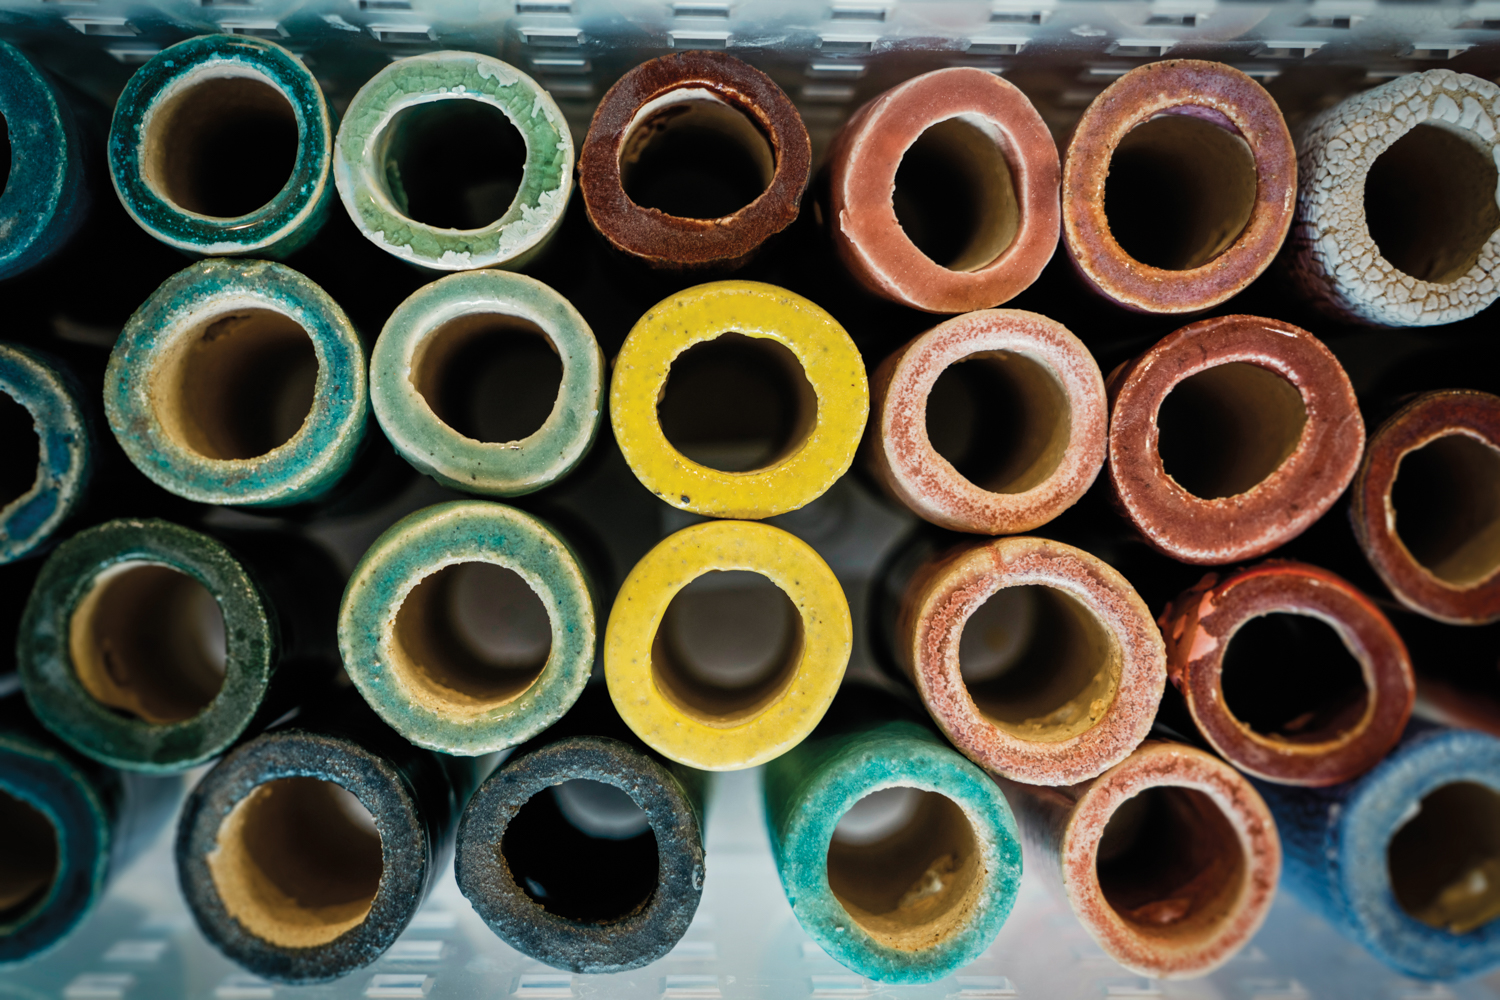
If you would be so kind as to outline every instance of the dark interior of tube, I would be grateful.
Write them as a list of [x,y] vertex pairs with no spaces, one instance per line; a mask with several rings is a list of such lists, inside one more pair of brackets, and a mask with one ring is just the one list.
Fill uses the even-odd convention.
[[34,418],[28,409],[4,391],[0,391],[0,509],[29,491],[36,482],[41,458],[40,441],[36,431]]
[[82,686],[97,701],[119,713],[162,725],[180,722],[200,714],[217,695],[224,681],[227,653],[225,625],[221,609],[211,592],[193,577],[163,564],[128,562],[115,565],[98,576],[73,611],[70,626],[70,650],[74,669]]
[[507,825],[498,851],[518,887],[551,914],[580,923],[610,923],[637,913],[652,900],[659,880],[658,844],[644,813],[622,789],[596,781],[576,779],[544,790],[527,801]]
[[45,814],[28,802],[0,789],[0,926],[20,921],[46,897],[56,879],[60,866],[59,842],[57,832]]
[[550,338],[539,326],[520,318],[490,313],[476,313],[450,320],[427,334],[412,361],[411,381],[437,417],[461,435],[479,442],[501,443],[521,440],[538,431],[553,411],[563,375],[563,364]]
[[12,151],[9,132],[9,124],[4,114],[0,112],[0,194],[2,194],[7,186],[12,163]]
[[1454,586],[1469,586],[1479,583],[1500,568],[1500,451],[1466,434],[1448,434],[1402,456],[1391,489],[1391,504],[1395,513],[1395,532],[1415,560],[1435,576]]
[[1030,358],[1011,352],[993,351],[972,355],[944,369],[930,390],[926,405],[926,430],[933,448],[953,465],[960,476],[987,492],[1007,494],[1021,493],[1036,487],[1053,474],[1061,463],[1071,435],[1071,413],[1063,386],[1049,369]]
[[754,201],[770,186],[775,170],[775,154],[769,141],[752,118],[704,90],[686,88],[651,103],[638,114],[621,144],[620,169],[623,191],[634,204],[681,218],[710,219],[730,216]]
[[1387,847],[1387,864],[1393,892],[1401,908],[1420,922],[1456,934],[1469,933],[1493,922],[1500,914],[1500,794],[1487,786],[1471,782],[1457,782],[1441,786],[1424,797],[1413,815],[1395,831]]
[[727,472],[744,472],[768,467],[799,448],[817,422],[817,396],[793,352],[775,340],[728,333],[694,345],[673,359],[669,377],[658,404],[658,418],[667,441],[684,456],[704,466]]
[[1368,710],[1369,690],[1360,664],[1334,628],[1317,617],[1290,613],[1272,613],[1247,620],[1230,638],[1223,654],[1221,680],[1225,708],[1238,720],[1260,735],[1292,742],[1313,743],[1330,741],[1353,728]]
[[1429,121],[1415,126],[1376,159],[1365,178],[1364,209],[1370,235],[1380,252],[1397,269],[1420,280],[1447,284],[1460,278],[1474,266],[1486,242],[1500,225],[1500,208],[1497,204],[1497,169],[1487,149],[1466,137],[1467,130]]
[[1109,820],[1097,848],[1096,869],[1103,897],[1116,913],[1141,934],[1189,941],[1212,934],[1239,894],[1248,870],[1243,847],[1229,819],[1205,793],[1184,787],[1153,786],[1124,801]]
[[1180,381],[1163,400],[1157,418],[1159,433],[1158,450],[1165,472],[1189,493],[1203,499],[1216,499],[1248,492],[1270,476],[1299,445],[1307,419],[1307,409],[1298,389],[1274,371],[1247,363],[1235,362],[1214,366]]
[[899,225],[915,246],[928,258],[951,271],[977,271],[993,262],[1011,246],[1020,227],[1021,215],[1015,185],[998,130],[991,123],[972,115],[943,120],[927,128],[903,154],[895,178],[892,204]]
[[1182,114],[1160,114],[1128,131],[1112,154],[1104,193],[1106,214],[1111,233],[1124,252],[1143,264],[1167,270],[1190,270],[1208,263],[1231,247],[1250,221],[1256,200],[1258,182],[1254,158],[1247,143],[1239,135],[1203,119]]
[[386,191],[396,209],[414,221],[439,229],[474,230],[485,228],[504,216],[520,191],[527,157],[525,138],[502,109],[483,100],[447,99],[406,107],[393,117],[381,137]]

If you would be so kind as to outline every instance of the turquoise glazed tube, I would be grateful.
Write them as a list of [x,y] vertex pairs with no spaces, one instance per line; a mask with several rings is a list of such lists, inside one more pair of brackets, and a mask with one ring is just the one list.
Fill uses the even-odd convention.
[[175,846],[179,882],[189,909],[203,934],[226,956],[257,976],[288,983],[314,983],[342,977],[378,959],[405,929],[448,863],[458,816],[475,783],[474,763],[415,748],[379,721],[353,692],[346,692],[235,748],[204,777],[183,804]]
[[[346,673],[372,707],[395,730],[418,745],[451,754],[478,755],[517,746],[559,720],[577,700],[589,678],[594,659],[598,617],[589,579],[577,555],[562,537],[542,520],[499,503],[473,500],[439,504],[416,511],[391,526],[368,549],[348,580],[338,617],[338,641]],[[455,620],[455,603],[467,592],[493,587],[495,579],[474,579],[476,573],[493,573],[498,567],[520,578],[512,590],[517,605],[535,595],[545,612],[550,639],[545,649],[476,643]],[[482,613],[493,615],[505,609],[487,603]]]
[[[370,390],[372,406],[382,429],[397,451],[417,470],[454,489],[487,496],[506,497],[534,492],[566,476],[590,450],[601,424],[605,362],[592,332],[578,310],[550,287],[524,275],[488,270],[449,275],[418,290],[397,308],[386,324],[371,355]],[[537,331],[561,361],[562,372],[555,402],[539,428],[516,441],[477,440],[452,426],[449,414],[466,404],[447,388],[485,342]]]
[[0,343],[0,393],[10,398],[0,400],[5,421],[0,430],[0,461],[5,462],[0,478],[7,486],[0,494],[0,564],[22,559],[41,550],[82,503],[92,474],[94,454],[81,386],[62,362],[18,345]]
[[1321,789],[1255,783],[1275,817],[1284,848],[1284,883],[1299,899],[1385,964],[1410,977],[1445,980],[1475,976],[1500,967],[1500,836],[1500,740],[1479,732],[1439,728],[1419,722],[1410,724],[1399,745],[1373,769],[1353,781]]
[[112,352],[105,377],[104,400],[108,423],[132,463],[164,490],[201,503],[271,508],[318,500],[332,491],[352,465],[367,426],[368,398],[365,350],[347,315],[320,287],[292,268],[265,261],[204,260],[166,280],[130,318]]
[[77,230],[87,213],[90,201],[79,129],[72,110],[45,76],[21,52],[0,40],[0,115],[7,129],[10,148],[10,172],[0,193],[0,280],[18,275],[52,256]]
[[313,75],[290,51],[269,41],[241,35],[218,34],[191,38],[158,52],[130,77],[116,104],[108,142],[109,169],[116,192],[129,215],[153,237],[188,254],[282,258],[311,240],[324,222],[332,196],[333,116]]
[[[993,780],[952,748],[914,714],[875,691],[856,687],[843,689],[814,735],[765,767],[764,795],[773,851],[787,899],[804,930],[830,956],[858,974],[887,983],[926,983],[947,976],[976,958],[994,940],[1013,905],[1021,879],[1021,847],[1013,813]],[[892,810],[886,823],[869,823],[869,810]]]

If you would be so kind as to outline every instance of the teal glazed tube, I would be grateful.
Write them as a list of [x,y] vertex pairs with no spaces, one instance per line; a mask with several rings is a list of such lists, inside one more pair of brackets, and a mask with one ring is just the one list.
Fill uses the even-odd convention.
[[1285,851],[1284,882],[1299,899],[1385,964],[1410,977],[1443,980],[1472,977],[1500,967],[1500,830],[1500,740],[1480,732],[1440,728],[1415,721],[1389,756],[1356,780],[1320,790],[1254,782],[1276,818]]
[[105,375],[104,402],[108,423],[130,460],[150,479],[171,493],[201,503],[273,508],[314,501],[330,494],[352,465],[369,421],[366,359],[363,344],[345,313],[320,287],[292,268],[265,261],[204,260],[166,280],[130,318],[114,348]]
[[189,909],[202,932],[226,956],[255,975],[285,983],[314,983],[342,977],[378,959],[404,930],[447,865],[458,815],[474,785],[474,763],[416,748],[381,723],[352,691],[236,747],[203,778],[183,804],[175,846],[179,882]]
[[0,534],[0,564],[22,559],[45,548],[61,525],[77,510],[85,497],[93,469],[94,452],[81,386],[61,361],[21,346],[0,342],[0,396],[0,437]]
[[[552,288],[524,275],[486,270],[447,276],[418,290],[396,309],[386,324],[371,354],[370,397],[377,420],[394,447],[413,467],[447,487],[496,498],[526,494],[554,483],[575,468],[592,446],[602,419],[605,362],[592,332],[579,312]],[[561,362],[561,377],[554,403],[539,427],[514,440],[475,439],[474,419],[461,419],[459,412],[472,401],[461,398],[465,371],[517,338],[537,333]]]
[[[417,745],[450,754],[477,755],[517,746],[559,720],[579,698],[593,668],[598,618],[588,575],[569,544],[542,520],[501,504],[470,499],[424,507],[394,524],[369,547],[348,581],[338,615],[338,642],[346,673],[371,706],[390,726]],[[462,602],[499,622],[527,606],[531,595],[539,599],[547,620],[548,644],[511,642],[503,631],[489,640],[466,631],[455,607]],[[493,599],[500,586],[510,595],[503,602]]]
[[1014,816],[995,782],[889,697],[864,688],[845,688],[814,735],[765,767],[764,795],[773,851],[786,895],[801,926],[828,955],[862,976],[888,983],[924,983],[943,978],[973,960],[991,944],[1012,908],[1021,879],[1021,846]]
[[24,55],[4,41],[0,41],[0,110],[10,147],[9,172],[0,195],[0,280],[18,275],[49,258],[77,231],[87,213],[90,202],[78,124],[68,102],[61,98],[56,88]]
[[163,773],[180,771],[220,755],[237,740],[265,726],[331,681],[336,663],[333,632],[338,572],[296,541],[261,531],[236,542],[236,552],[210,536],[161,520],[115,520],[78,533],[57,548],[43,566],[22,617],[17,646],[18,667],[27,700],[41,723],[76,749],[101,762],[129,770]]
[[283,257],[307,243],[323,225],[332,197],[333,116],[313,75],[291,52],[272,42],[242,35],[217,34],[191,38],[158,52],[130,77],[115,106],[108,143],[108,162],[114,188],[128,214],[149,234],[172,247],[193,255]]

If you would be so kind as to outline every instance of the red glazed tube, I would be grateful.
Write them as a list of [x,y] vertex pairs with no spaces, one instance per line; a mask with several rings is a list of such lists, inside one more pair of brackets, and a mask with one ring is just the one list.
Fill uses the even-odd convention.
[[[1356,537],[1376,572],[1401,604],[1428,617],[1453,624],[1477,625],[1500,619],[1500,503],[1495,499],[1500,490],[1500,397],[1474,391],[1448,390],[1422,394],[1400,409],[1375,431],[1355,481],[1350,515]],[[1403,464],[1408,463],[1409,489],[1397,487]]]
[[[865,443],[866,460],[887,492],[925,520],[955,530],[994,535],[1024,532],[1046,523],[1075,503],[1094,482],[1104,459],[1108,406],[1102,377],[1091,353],[1065,326],[1038,314],[1017,310],[983,310],[946,320],[884,359],[872,379],[872,419]],[[1021,419],[1013,425],[977,428],[974,433],[998,439],[1006,453],[983,483],[972,482],[935,450],[927,433],[928,398],[940,374],[959,362],[988,365],[1018,402]]]
[[[979,68],[959,67],[925,73],[887,91],[858,109],[837,135],[829,151],[831,229],[837,253],[854,277],[869,291],[900,304],[934,313],[953,313],[995,306],[1008,300],[1032,284],[1055,251],[1059,230],[1059,160],[1056,146],[1042,118],[1024,94],[1009,82]],[[892,193],[902,159],[927,130],[943,156],[966,174],[979,197],[974,236],[954,261],[935,262],[916,246],[897,220]]]
[[[1364,428],[1352,385],[1338,360],[1316,337],[1293,325],[1261,317],[1233,315],[1198,321],[1170,334],[1139,357],[1116,370],[1106,382],[1112,396],[1107,468],[1116,505],[1151,545],[1172,558],[1195,564],[1218,565],[1260,556],[1299,535],[1331,507],[1355,475],[1364,443]],[[1229,439],[1203,441],[1188,449],[1175,473],[1193,486],[1192,492],[1163,463],[1159,418],[1165,400],[1191,378],[1193,387],[1180,399],[1200,401],[1207,409],[1180,420],[1182,433],[1203,433],[1213,417]],[[1208,472],[1187,474],[1210,462]]]
[[[1195,60],[1168,60],[1138,67],[1117,79],[1085,110],[1066,149],[1062,185],[1063,240],[1071,260],[1088,285],[1114,303],[1139,312],[1178,314],[1200,312],[1222,303],[1245,288],[1272,263],[1288,232],[1295,208],[1297,163],[1292,140],[1275,100],[1249,76],[1224,64]],[[1105,187],[1115,155],[1134,128],[1168,117],[1167,126],[1153,126],[1162,145],[1156,154],[1167,161],[1196,156],[1204,168],[1225,171],[1206,186],[1202,232],[1189,240],[1178,270],[1137,261],[1119,245],[1106,214]],[[1246,154],[1224,138],[1226,134],[1244,142],[1254,171],[1229,172]],[[1210,123],[1224,133],[1207,132],[1187,120]],[[1129,142],[1145,145],[1148,132]]]
[[[1237,768],[1263,780],[1292,785],[1325,786],[1353,779],[1375,765],[1397,743],[1411,714],[1416,692],[1412,665],[1400,635],[1371,600],[1338,576],[1313,566],[1289,561],[1271,560],[1220,578],[1212,573],[1170,605],[1161,618],[1170,679],[1181,692],[1199,730],[1218,753]],[[1254,618],[1276,612],[1316,617],[1332,627],[1360,666],[1364,684],[1363,696],[1312,709],[1318,716],[1294,736],[1259,733],[1235,715],[1226,698],[1223,683],[1224,658],[1238,628]],[[1295,692],[1282,692],[1284,698],[1295,698]]]
[[[1093,778],[1130,755],[1150,731],[1166,682],[1165,651],[1159,631],[1138,593],[1113,568],[1087,552],[1059,542],[1027,536],[966,544],[919,567],[904,593],[896,631],[896,655],[933,719],[960,751],[990,772],[1027,784],[1064,785]],[[969,619],[997,593],[1025,586],[1029,591],[1004,596],[1016,603],[1008,626],[1018,638],[998,673],[982,680],[965,681],[959,651]]]
[[[795,105],[767,75],[737,58],[718,52],[691,51],[650,60],[627,72],[606,94],[598,105],[579,158],[579,185],[590,221],[612,247],[655,268],[670,270],[731,269],[744,265],[763,242],[788,226],[798,215],[800,200],[808,182],[811,163],[811,142]],[[656,134],[670,127],[674,118],[705,112],[718,118],[707,127],[726,130],[751,146],[764,142],[770,159],[760,163],[766,188],[755,200],[727,216],[707,219],[681,217],[634,203],[623,188],[622,161],[630,162]],[[744,119],[716,114],[727,107]]]

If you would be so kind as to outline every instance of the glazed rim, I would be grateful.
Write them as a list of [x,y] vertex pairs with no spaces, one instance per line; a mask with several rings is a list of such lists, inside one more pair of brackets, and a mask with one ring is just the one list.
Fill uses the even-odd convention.
[[[1255,316],[1227,316],[1199,321],[1173,332],[1109,378],[1112,400],[1108,455],[1110,479],[1117,499],[1133,524],[1154,547],[1183,562],[1215,565],[1258,556],[1299,535],[1332,506],[1356,474],[1365,434],[1353,388],[1339,362],[1321,341],[1294,325]],[[1234,408],[1249,412],[1291,446],[1269,473],[1247,490],[1209,500],[1190,493],[1166,472],[1159,449],[1158,416],[1168,395],[1189,378],[1214,369],[1219,397]],[[1257,369],[1278,377],[1275,381],[1258,376]]]
[[[50,224],[76,177],[61,167],[68,154],[70,141],[74,141],[63,118],[71,113],[58,102],[49,85],[27,58],[9,44],[0,40],[0,115],[9,123],[8,138],[12,146],[8,179],[0,194],[0,218],[14,221],[0,249],[0,275],[5,274],[9,263],[23,256]],[[21,114],[23,109],[40,109],[41,115]]]
[[[1147,312],[1191,312],[1209,308],[1231,297],[1266,269],[1275,257],[1290,228],[1295,208],[1296,157],[1292,141],[1276,103],[1262,87],[1241,71],[1219,63],[1194,60],[1171,60],[1141,66],[1114,81],[1085,111],[1076,128],[1064,159],[1062,189],[1063,238],[1070,256],[1087,281],[1113,301]],[[1250,217],[1232,244],[1203,264],[1187,270],[1169,270],[1145,265],[1126,254],[1111,232],[1104,207],[1104,187],[1114,152],[1131,130],[1159,115],[1183,114],[1206,120],[1239,136],[1248,146],[1255,163],[1256,195]]]
[[[956,317],[933,328],[882,365],[876,375],[878,422],[874,427],[877,464],[900,499],[925,519],[955,530],[995,534],[1027,531],[1047,522],[1078,499],[1093,483],[1104,460],[1108,405],[1102,377],[1090,351],[1064,326],[1039,315],[1017,310],[987,310]],[[1025,463],[1008,462],[999,481],[980,486],[963,477],[932,445],[927,431],[927,402],[935,382],[948,367],[961,362],[994,364],[1014,386],[1029,419],[1022,444]]]
[[1438,620],[1456,624],[1478,624],[1500,619],[1500,558],[1493,513],[1490,522],[1454,519],[1468,531],[1459,544],[1435,568],[1418,559],[1398,534],[1393,492],[1405,457],[1436,444],[1441,450],[1434,457],[1470,477],[1460,501],[1478,505],[1478,515],[1483,516],[1483,497],[1500,477],[1500,397],[1472,391],[1450,390],[1423,394],[1392,415],[1372,436],[1354,485],[1350,519],[1366,556],[1395,597],[1408,608]]
[[81,390],[63,370],[55,369],[25,347],[0,343],[0,390],[26,409],[37,428],[38,463],[31,487],[0,508],[0,565],[26,555],[44,543],[72,513],[88,487],[91,444],[87,420],[79,401]]

